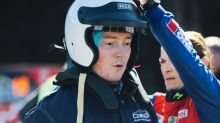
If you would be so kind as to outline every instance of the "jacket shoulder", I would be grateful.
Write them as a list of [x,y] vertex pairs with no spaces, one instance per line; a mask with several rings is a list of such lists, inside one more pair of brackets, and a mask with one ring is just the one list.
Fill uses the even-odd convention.
[[43,108],[41,106],[37,106],[31,110],[27,113],[26,114],[23,120],[23,123],[55,123],[55,122],[48,112]]
[[[70,114],[73,116],[75,116],[74,112],[76,112],[76,103],[77,93],[75,93],[74,89],[62,88],[59,89],[59,90],[47,96],[42,100],[40,101],[38,105],[26,114],[24,119],[23,122],[26,123],[55,123],[55,121],[58,121],[63,122],[60,120],[64,119],[60,117],[66,114],[62,112],[65,112]],[[67,105],[70,108],[66,108]]]

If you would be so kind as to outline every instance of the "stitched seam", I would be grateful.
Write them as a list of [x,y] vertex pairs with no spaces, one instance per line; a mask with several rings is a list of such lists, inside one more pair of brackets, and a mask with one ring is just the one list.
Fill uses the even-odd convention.
[[29,119],[30,116],[35,112],[36,108],[35,106],[34,108],[30,110],[30,111],[25,114],[24,121]]
[[38,108],[49,120],[53,123],[55,123],[54,119],[53,119],[47,111],[40,107]]

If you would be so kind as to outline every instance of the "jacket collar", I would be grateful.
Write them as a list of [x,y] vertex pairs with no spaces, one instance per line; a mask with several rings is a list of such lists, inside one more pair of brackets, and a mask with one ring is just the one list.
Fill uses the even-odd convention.
[[[96,74],[91,71],[87,71],[86,86],[87,91],[93,93],[95,92],[101,100],[106,108],[110,110],[115,109],[116,109],[120,106],[119,105],[115,96],[113,92],[107,83],[109,83],[108,82],[100,77]],[[75,67],[73,67],[63,72],[58,73],[58,74],[56,77],[57,82],[54,82],[55,85],[64,86],[74,86],[78,85],[78,82],[80,71],[81,70]],[[123,81],[124,86],[122,92],[123,90],[123,93],[129,96],[132,96],[137,90],[137,84],[133,82],[132,83],[129,79],[124,79]],[[125,76],[123,77],[125,78]]]
[[166,100],[167,102],[171,102],[184,99],[187,97],[188,97],[188,95],[184,87],[183,88],[176,90],[170,90],[166,92]]

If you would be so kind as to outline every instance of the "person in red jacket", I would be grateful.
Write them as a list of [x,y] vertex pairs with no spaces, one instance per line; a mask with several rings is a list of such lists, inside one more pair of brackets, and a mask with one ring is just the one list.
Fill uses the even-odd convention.
[[[163,48],[161,48],[161,54],[159,60],[161,66],[161,70],[164,80],[165,85],[167,90],[166,94],[156,92],[153,96],[153,100],[154,108],[158,116],[161,123],[199,123],[200,121],[197,115],[196,108],[193,102],[191,97],[189,96],[184,88],[184,86],[182,80],[181,80],[179,75],[172,63],[167,54]],[[199,56],[205,64],[210,69],[211,64],[210,63],[210,53],[204,41],[204,40],[203,36],[199,33],[191,31],[189,31],[185,33],[187,37],[188,37],[192,44],[194,49],[196,50]]]

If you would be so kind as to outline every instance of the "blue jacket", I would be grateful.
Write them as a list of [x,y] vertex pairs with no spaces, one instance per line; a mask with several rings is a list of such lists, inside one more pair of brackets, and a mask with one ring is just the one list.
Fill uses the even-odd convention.
[[[85,85],[84,112],[84,116],[83,123],[157,123],[157,118],[155,113],[151,104],[144,101],[138,89],[136,84],[126,77],[128,74],[123,77],[128,79],[122,79],[123,87],[119,94],[118,91],[113,91],[110,86],[106,84],[107,82],[92,72],[88,72]],[[58,82],[55,83],[61,86],[59,90],[51,94],[45,98],[31,111],[27,113],[23,123],[75,123],[77,115],[77,104],[78,82],[79,72],[73,69],[70,69],[62,73],[59,73],[56,78]]]
[[149,25],[152,33],[156,39],[161,45],[164,48],[179,74],[181,79],[183,80],[184,86],[186,90],[192,99],[196,106],[197,112],[199,116],[201,123],[219,123],[220,111],[220,83],[209,69],[203,63],[200,59],[196,52],[193,48],[189,40],[185,37],[184,32],[175,21],[172,14],[166,11],[160,6],[153,8],[145,14],[146,19],[149,21]]

